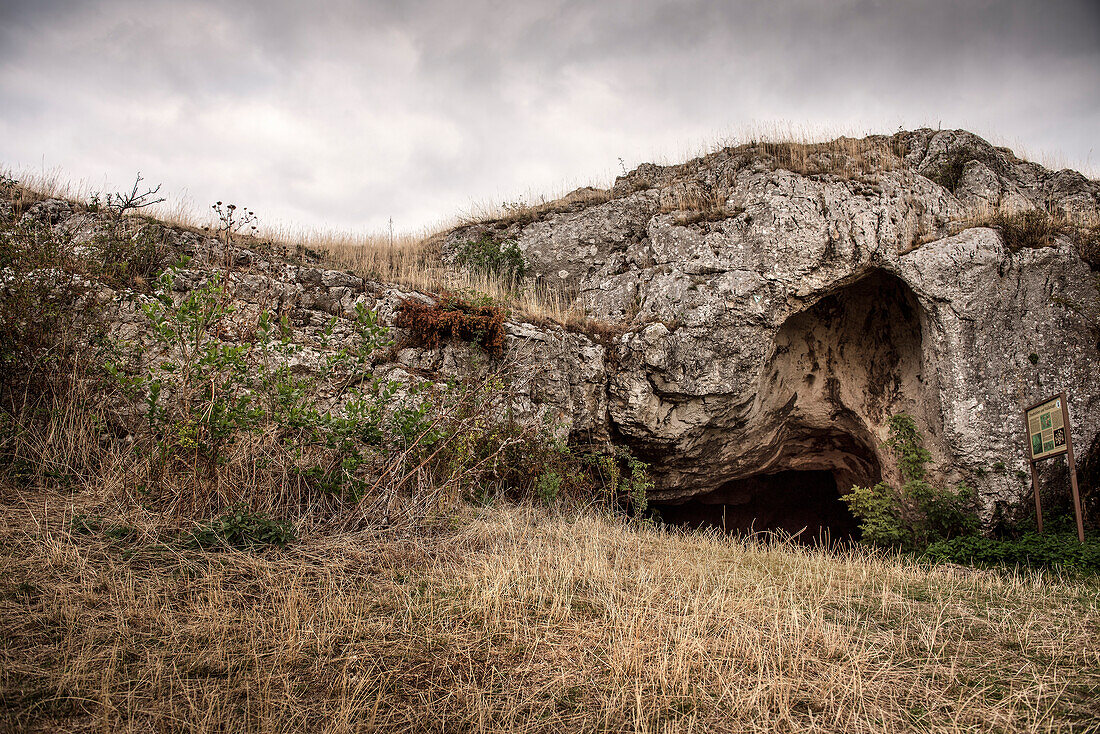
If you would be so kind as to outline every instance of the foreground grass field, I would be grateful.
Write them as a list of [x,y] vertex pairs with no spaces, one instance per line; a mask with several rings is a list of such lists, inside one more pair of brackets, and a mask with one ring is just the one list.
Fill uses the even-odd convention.
[[1093,581],[924,566],[864,551],[836,554],[794,546],[640,529],[596,516],[560,517],[521,507],[473,511],[417,534],[307,538],[285,550],[257,554],[187,550],[140,514],[98,523],[75,523],[63,497],[22,498],[5,491],[0,541],[0,729],[19,731],[818,731],[845,732],[945,731],[1090,731],[1100,723],[1100,585]]

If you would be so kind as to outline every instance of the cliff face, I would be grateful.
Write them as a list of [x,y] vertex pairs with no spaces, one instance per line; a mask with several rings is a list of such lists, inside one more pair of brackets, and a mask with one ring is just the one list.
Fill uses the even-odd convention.
[[[894,475],[896,464],[882,444],[891,414],[912,413],[945,480],[965,480],[978,487],[985,502],[1014,499],[1027,485],[1021,408],[1061,389],[1067,391],[1078,456],[1100,462],[1100,294],[1097,289],[1096,230],[1077,226],[1100,216],[1100,185],[1070,171],[1050,172],[962,131],[921,131],[813,147],[762,145],[728,149],[675,167],[644,166],[620,178],[610,192],[584,191],[524,216],[459,228],[445,236],[444,256],[450,258],[469,240],[514,241],[523,252],[533,279],[565,289],[595,318],[620,325],[600,340],[550,324],[506,323],[505,363],[515,390],[514,413],[524,420],[548,422],[577,439],[624,441],[652,465],[658,503],[705,496],[725,504],[750,506],[760,493],[797,491],[799,477],[841,489]],[[172,232],[172,248],[195,258],[175,283],[184,292],[231,259],[230,288],[243,313],[268,307],[289,316],[300,342],[316,346],[330,316],[353,317],[357,303],[374,309],[392,326],[400,299],[427,297],[345,273],[244,249],[225,250],[217,240],[194,233]],[[404,342],[397,328],[398,349],[376,356],[375,371],[391,378],[417,379],[479,370],[487,359],[477,346],[452,342],[430,349]],[[50,200],[26,212],[72,232],[77,243],[93,237],[99,222],[63,203]],[[102,291],[101,298],[112,305],[118,336],[139,340],[144,326],[139,295]],[[1003,216],[1033,210],[1048,230],[1021,242]],[[1000,229],[982,226],[991,211],[1001,212]],[[298,357],[307,371],[321,346]],[[341,324],[330,347],[351,331]]]
[[913,414],[946,478],[976,483],[987,501],[1012,498],[1027,484],[1016,472],[1026,469],[1020,409],[1043,395],[1067,390],[1078,455],[1096,451],[1100,411],[1100,297],[1080,242],[1097,231],[1057,226],[1049,237],[1020,245],[1008,233],[981,225],[990,213],[1047,212],[1042,221],[1095,224],[1100,208],[1100,185],[1072,171],[1050,172],[964,131],[921,131],[815,147],[744,146],[671,167],[644,166],[619,179],[605,202],[588,195],[537,211],[529,222],[497,221],[460,229],[448,235],[449,248],[485,236],[517,242],[539,280],[563,285],[597,318],[629,321],[629,330],[614,346],[614,365],[607,370],[607,416],[584,419],[626,439],[652,461],[659,479],[655,499],[667,500],[736,487],[739,481],[789,470],[826,470],[841,488],[893,474],[895,462],[882,447],[888,416],[903,410]]

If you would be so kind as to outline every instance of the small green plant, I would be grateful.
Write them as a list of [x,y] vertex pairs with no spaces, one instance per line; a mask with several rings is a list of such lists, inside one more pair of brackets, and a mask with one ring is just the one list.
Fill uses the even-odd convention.
[[92,272],[113,287],[125,287],[147,290],[156,283],[169,256],[168,233],[163,226],[142,222],[136,224],[127,220],[112,219],[108,221],[106,227],[94,236],[92,244],[99,256],[93,264]]
[[271,546],[282,547],[295,539],[296,534],[293,526],[288,522],[271,518],[242,509],[236,510],[207,522],[192,532],[187,540],[187,545],[204,549],[216,549],[226,547],[248,550],[253,550]]
[[528,266],[522,252],[515,241],[497,241],[487,233],[477,240],[469,240],[457,247],[455,253],[456,262],[474,273],[492,276],[513,284],[521,282],[528,272]]
[[842,497],[860,523],[862,541],[876,546],[896,548],[906,551],[921,551],[933,542],[975,533],[978,528],[975,491],[962,483],[953,489],[935,487],[926,480],[926,465],[931,457],[922,444],[922,438],[912,417],[902,412],[889,419],[890,437],[886,443],[896,457],[903,482],[900,489],[882,481],[873,487],[853,487],[849,493]]
[[553,504],[557,499],[562,487],[562,478],[557,472],[551,471],[545,471],[537,477],[535,485],[535,493],[539,500],[546,504]]
[[606,500],[612,508],[621,500],[625,500],[633,516],[637,519],[644,517],[648,508],[648,494],[654,488],[654,483],[648,473],[649,465],[634,456],[630,450],[624,446],[612,446],[610,450],[592,455],[588,460],[595,468],[603,486]]

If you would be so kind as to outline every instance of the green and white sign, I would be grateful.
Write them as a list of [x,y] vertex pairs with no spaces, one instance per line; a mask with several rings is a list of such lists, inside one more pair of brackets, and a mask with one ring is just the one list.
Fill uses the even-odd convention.
[[1063,416],[1062,398],[1058,397],[1027,410],[1026,418],[1030,439],[1031,460],[1033,461],[1067,452],[1066,429]]

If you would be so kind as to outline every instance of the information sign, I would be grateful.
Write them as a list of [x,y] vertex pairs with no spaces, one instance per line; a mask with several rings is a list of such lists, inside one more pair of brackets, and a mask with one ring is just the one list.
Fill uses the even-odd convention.
[[1030,439],[1031,460],[1034,461],[1067,452],[1066,428],[1063,415],[1062,400],[1060,396],[1027,410],[1027,422]]
[[1038,531],[1043,533],[1043,523],[1036,464],[1040,460],[1063,454],[1067,456],[1071,491],[1076,517],[1078,538],[1083,544],[1084,540],[1083,518],[1078,487],[1066,396],[1063,392],[1024,409],[1024,425],[1028,438],[1029,462],[1031,471]]

